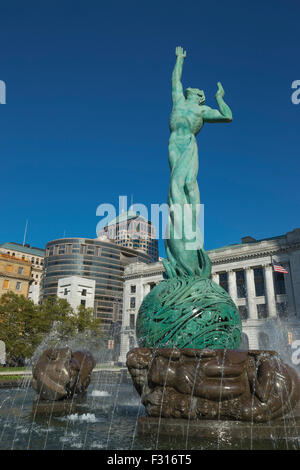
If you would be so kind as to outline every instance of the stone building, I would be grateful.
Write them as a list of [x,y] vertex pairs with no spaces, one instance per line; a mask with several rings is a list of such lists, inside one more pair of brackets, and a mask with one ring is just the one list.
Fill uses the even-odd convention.
[[31,263],[28,261],[18,257],[2,253],[0,253],[0,296],[8,292],[13,292],[18,295],[22,295],[27,298],[29,289],[29,284],[31,281]]
[[45,250],[40,248],[32,247],[28,244],[23,245],[13,242],[6,242],[0,245],[0,252],[5,253],[9,255],[17,257],[21,259],[29,261],[31,265],[31,281],[28,296],[34,303],[38,303],[40,295],[40,288],[42,279],[44,258],[45,254]]
[[[238,307],[242,321],[243,329],[243,338],[241,347],[253,349],[274,348],[274,336],[286,336],[285,340],[289,342],[300,337],[300,228],[284,235],[258,240],[250,236],[242,238],[242,243],[230,245],[220,248],[208,251],[212,264],[212,279],[227,290]],[[161,262],[148,265],[141,263],[136,263],[127,267],[124,272],[124,281],[123,315],[120,362],[125,363],[127,351],[136,345],[135,334],[135,325],[137,313],[143,299],[153,286],[162,280],[163,267]],[[287,270],[287,274],[274,271],[274,262],[278,263]]]

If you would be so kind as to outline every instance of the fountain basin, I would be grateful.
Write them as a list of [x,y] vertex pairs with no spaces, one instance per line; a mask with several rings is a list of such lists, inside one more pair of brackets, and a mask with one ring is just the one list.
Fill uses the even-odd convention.
[[207,419],[244,421],[260,423],[267,422],[280,418],[292,413],[300,399],[300,384],[299,377],[295,370],[283,362],[275,351],[245,351],[218,349],[214,350],[209,349],[137,348],[127,353],[127,365],[136,389],[140,395],[148,416],[154,418],[179,418],[190,421]]
[[189,421],[181,419],[176,419],[143,417],[139,417],[138,422],[138,437],[147,436],[154,442],[162,439],[166,439],[170,436],[182,443],[186,443],[190,446],[202,444],[204,448],[211,449],[237,448],[244,449],[287,449],[300,450],[300,444],[299,440],[300,430],[300,409],[298,416],[285,419],[282,418],[272,422],[266,423],[256,423],[236,421],[197,420]]

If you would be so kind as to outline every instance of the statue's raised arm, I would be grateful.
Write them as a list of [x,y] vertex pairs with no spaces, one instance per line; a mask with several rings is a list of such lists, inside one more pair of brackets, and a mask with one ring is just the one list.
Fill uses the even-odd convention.
[[186,56],[186,51],[184,51],[182,47],[178,46],[179,47],[176,47],[175,53],[177,57],[175,66],[173,71],[172,78],[172,96],[173,104],[174,104],[181,100],[185,99],[182,85],[181,80],[183,65],[184,60]]
[[225,93],[221,82],[218,82],[218,89],[215,96],[217,102],[219,106],[219,110],[210,108],[206,105],[202,115],[204,122],[212,123],[221,122],[232,122],[232,113],[230,108],[225,102],[223,98]]

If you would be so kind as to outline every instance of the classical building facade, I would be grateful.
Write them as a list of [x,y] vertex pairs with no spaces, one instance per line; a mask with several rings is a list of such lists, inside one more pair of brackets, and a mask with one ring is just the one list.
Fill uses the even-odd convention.
[[[266,349],[274,347],[272,343],[274,336],[274,318],[277,322],[275,328],[281,328],[287,336],[286,340],[290,341],[300,338],[300,229],[296,229],[291,232],[275,237],[257,240],[252,237],[244,237],[241,244],[235,244],[208,251],[212,264],[212,279],[228,291],[239,310],[243,326],[243,338],[241,347],[253,349]],[[136,317],[141,303],[144,297],[154,285],[162,280],[163,265],[159,262],[148,265],[137,263],[127,267],[124,272],[123,322],[122,327],[120,362],[125,363],[127,351],[136,345],[135,332]],[[288,274],[274,271],[274,261],[284,267]]]
[[28,261],[8,254],[0,253],[0,296],[8,292],[13,292],[18,295],[22,295],[27,298],[29,290],[29,284],[31,281],[31,263]]
[[34,303],[38,303],[40,296],[40,288],[42,279],[44,258],[45,254],[45,250],[40,248],[32,247],[28,244],[23,245],[13,242],[6,242],[0,245],[0,252],[5,253],[11,256],[21,259],[29,261],[31,265],[31,281],[28,296]]
[[152,262],[158,261],[159,254],[158,251],[158,241],[156,238],[156,234],[155,227],[147,220],[134,211],[129,211],[121,214],[113,220],[98,233],[99,239],[106,237],[117,245],[134,249],[145,253],[151,257]]

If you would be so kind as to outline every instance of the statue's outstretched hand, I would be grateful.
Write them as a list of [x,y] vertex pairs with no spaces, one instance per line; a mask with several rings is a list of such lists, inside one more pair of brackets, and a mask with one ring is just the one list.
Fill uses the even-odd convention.
[[186,51],[183,51],[183,48],[181,46],[177,46],[175,52],[176,56],[179,57],[185,58],[186,56]]
[[222,82],[218,82],[217,85],[218,85],[218,89],[216,93],[216,98],[219,97],[223,98],[225,93],[225,92],[221,83]]

